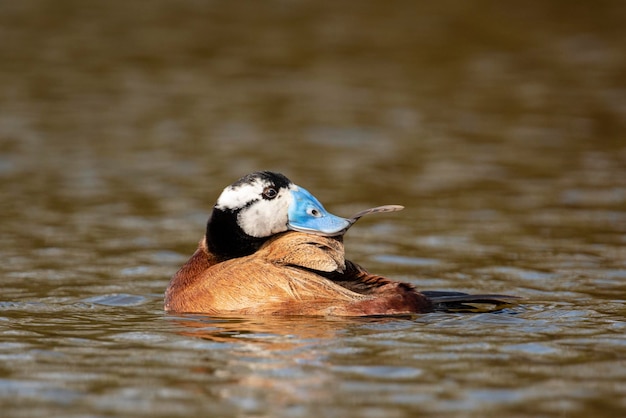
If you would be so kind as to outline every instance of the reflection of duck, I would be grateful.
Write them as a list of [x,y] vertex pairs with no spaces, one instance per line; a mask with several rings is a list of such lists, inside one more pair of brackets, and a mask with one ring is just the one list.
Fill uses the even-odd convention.
[[272,351],[288,350],[312,343],[334,339],[339,333],[363,323],[377,323],[391,319],[391,317],[322,317],[266,316],[259,317],[250,315],[237,317],[194,315],[187,314],[174,317],[173,323],[177,326],[176,331],[182,335],[218,342],[227,342],[239,345],[262,347]]
[[455,292],[418,292],[412,285],[369,274],[365,269],[345,259],[342,236],[358,217],[346,219],[329,214],[315,197],[279,173],[257,172],[246,176],[224,189],[215,206],[207,225],[206,234],[193,256],[173,277],[165,294],[165,307],[166,311],[218,314],[338,315],[343,316],[384,315],[419,313],[442,309],[462,307],[469,303],[507,304],[513,298],[500,295],[471,295]]

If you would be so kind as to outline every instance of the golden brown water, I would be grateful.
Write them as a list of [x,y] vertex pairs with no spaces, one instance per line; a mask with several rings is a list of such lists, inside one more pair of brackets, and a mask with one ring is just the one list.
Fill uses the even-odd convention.
[[[626,58],[624,51],[626,9],[621,1],[504,3],[495,1],[381,2],[268,1],[212,2],[163,0],[119,2],[29,0],[0,2],[0,261],[0,409],[2,417],[197,416],[312,417],[496,416],[613,417],[626,415]],[[256,318],[178,317],[162,313],[162,295],[170,276],[194,250],[211,207],[222,188],[240,176],[260,168],[281,171],[317,196],[331,212],[344,216],[381,204],[403,204],[404,212],[366,217],[345,238],[349,257],[374,272],[416,284],[419,288],[508,293],[526,297],[529,303],[497,313],[420,315],[408,319]]]

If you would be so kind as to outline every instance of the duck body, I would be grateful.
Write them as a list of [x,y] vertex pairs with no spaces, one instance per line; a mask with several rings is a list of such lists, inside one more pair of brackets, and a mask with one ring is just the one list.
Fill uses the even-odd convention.
[[214,208],[207,226],[207,232],[193,255],[172,278],[165,294],[165,310],[171,312],[222,315],[301,315],[346,316],[399,315],[429,312],[437,309],[462,306],[466,303],[482,303],[501,304],[510,302],[510,297],[499,295],[470,295],[454,292],[418,292],[413,285],[370,274],[363,268],[345,258],[343,235],[356,219],[348,220],[329,214],[314,197],[278,173],[258,172],[244,177],[225,189]]
[[433,306],[428,298],[417,292],[411,285],[392,281],[379,276],[371,275],[357,264],[344,260],[344,248],[340,238],[319,236],[298,232],[285,232],[274,237],[253,254],[220,262],[208,250],[203,240],[190,260],[176,273],[166,293],[165,310],[180,312],[197,312],[211,314],[317,315],[356,316],[402,314],[431,311]]

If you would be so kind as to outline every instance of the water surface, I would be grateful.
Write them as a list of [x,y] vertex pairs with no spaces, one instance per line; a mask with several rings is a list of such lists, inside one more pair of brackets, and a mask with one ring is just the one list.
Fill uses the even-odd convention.
[[[498,2],[328,2],[288,1],[254,2],[136,1],[125,3],[32,0],[0,3],[0,261],[0,408],[4,417],[217,416],[317,417],[494,416],[616,417],[626,413],[626,96],[624,92],[624,6],[618,0],[583,4],[533,1],[514,6]],[[527,302],[501,311],[472,314],[435,313],[403,318],[235,318],[165,315],[161,297],[170,277],[195,249],[212,205],[223,187],[244,174],[260,169],[279,170],[316,195],[332,213],[347,216],[365,207],[402,203],[405,211],[363,219],[346,237],[347,256],[375,273],[414,283],[418,288],[516,294]]]

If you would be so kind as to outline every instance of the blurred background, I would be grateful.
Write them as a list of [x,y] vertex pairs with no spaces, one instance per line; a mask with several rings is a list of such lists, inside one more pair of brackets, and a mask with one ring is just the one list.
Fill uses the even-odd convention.
[[0,2],[0,185],[4,197],[0,203],[6,251],[74,244],[75,249],[100,250],[106,232],[121,239],[110,247],[136,240],[120,252],[134,251],[137,240],[150,241],[152,246],[189,253],[201,235],[206,217],[222,188],[248,172],[263,169],[279,170],[317,195],[329,209],[345,216],[364,207],[392,203],[407,205],[407,211],[392,218],[407,236],[453,234],[442,246],[496,242],[509,247],[528,238],[531,242],[522,253],[533,260],[542,239],[551,239],[551,245],[591,244],[621,247],[626,240],[626,121],[625,6],[621,1],[579,2],[514,2],[445,0],[440,2],[312,1],[132,1],[123,3],[75,0]]
[[[3,198],[2,218],[25,217],[19,227],[57,215],[67,222],[69,213],[105,210],[102,214],[130,210],[142,217],[177,218],[187,211],[208,210],[223,187],[244,174],[260,169],[280,170],[318,196],[327,206],[394,203],[448,211],[467,204],[475,209],[521,212],[526,220],[538,209],[594,207],[608,210],[625,209],[626,124],[624,3],[618,1],[582,2],[513,2],[444,0],[436,3],[397,0],[383,3],[372,1],[325,2],[311,1],[146,1],[116,2],[32,0],[0,3],[0,176]],[[576,227],[587,228],[600,221],[607,236],[616,228],[600,214],[602,221],[583,219]],[[623,228],[611,241],[623,242]],[[580,233],[561,231],[568,239]],[[405,214],[418,224],[421,218]]]
[[[166,281],[194,250],[212,206],[223,188],[246,173],[262,169],[279,170],[318,197],[332,213],[347,216],[360,209],[383,204],[405,204],[405,212],[368,218],[348,233],[347,255],[376,272],[416,283],[419,287],[512,293],[547,302],[584,301],[584,309],[568,329],[601,330],[596,318],[623,324],[626,271],[626,2],[616,0],[578,1],[351,1],[268,0],[264,1],[137,0],[122,2],[83,0],[0,0],[0,187],[2,306],[8,322],[27,316],[35,326],[68,327],[49,323],[51,312],[80,309],[75,305],[138,306],[159,318]],[[611,414],[623,406],[623,372],[595,392]],[[36,338],[26,346],[5,346],[9,353],[46,346]],[[23,376],[18,368],[4,371],[4,376]],[[583,342],[582,353],[592,352],[592,343]],[[121,293],[131,299],[108,297]]]

